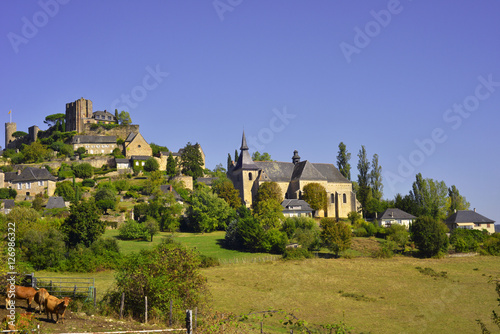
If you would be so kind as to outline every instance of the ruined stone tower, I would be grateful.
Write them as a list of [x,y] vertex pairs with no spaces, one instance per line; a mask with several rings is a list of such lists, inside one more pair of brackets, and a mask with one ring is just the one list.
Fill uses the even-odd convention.
[[13,133],[17,131],[17,124],[14,122],[7,122],[9,123],[5,123],[5,149],[13,147],[14,146],[10,144],[15,141],[15,137],[12,136]]
[[80,133],[84,131],[84,125],[88,119],[92,117],[92,100],[87,100],[82,97],[82,98],[71,103],[66,103],[66,114],[65,118],[66,124],[66,131],[76,131]]

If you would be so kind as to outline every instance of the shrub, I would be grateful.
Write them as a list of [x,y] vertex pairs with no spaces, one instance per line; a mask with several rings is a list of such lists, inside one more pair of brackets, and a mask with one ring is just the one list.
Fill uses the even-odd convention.
[[217,258],[201,254],[199,255],[200,259],[200,268],[207,268],[211,267],[220,266],[219,260]]
[[151,157],[145,161],[144,168],[144,170],[149,172],[156,171],[159,169],[159,164],[157,160],[155,158]]
[[34,269],[41,270],[51,268],[58,268],[60,264],[64,259],[65,248],[64,235],[59,231],[54,228],[50,228],[49,230],[43,231],[29,230],[21,240],[20,242],[23,253],[27,261],[30,262]]
[[500,256],[500,233],[495,233],[491,235],[485,240],[483,245],[481,249],[481,254],[484,254]]
[[477,251],[481,242],[482,244],[488,236],[487,231],[486,233],[482,231],[470,229],[457,229],[459,228],[453,230],[450,236],[450,242],[454,247],[456,252],[466,252]]
[[378,258],[389,258],[393,257],[394,253],[394,251],[397,247],[397,246],[396,242],[390,240],[386,240],[381,246],[380,249],[373,254],[373,257]]
[[75,176],[76,177],[83,179],[88,179],[92,177],[94,173],[94,170],[92,166],[88,163],[82,163],[78,164],[76,163],[71,166]]
[[320,236],[323,243],[330,251],[334,252],[337,258],[340,252],[349,248],[351,244],[351,240],[352,236],[350,228],[346,224],[342,222],[337,221],[332,218],[323,218],[321,221],[321,226],[322,230]]
[[282,257],[286,260],[299,260],[304,259],[313,258],[313,254],[311,252],[304,248],[286,248],[284,252]]
[[269,229],[265,234],[265,239],[267,251],[268,251],[275,254],[282,254],[285,250],[286,246],[288,243],[288,239],[286,233],[282,232],[281,232],[277,229]]
[[449,243],[446,233],[448,229],[445,224],[431,217],[424,216],[417,219],[410,227],[410,231],[412,239],[423,256],[427,257],[436,256],[441,252],[445,252],[447,250]]
[[135,240],[139,239],[146,240],[148,239],[148,235],[143,226],[139,223],[134,220],[129,220],[119,228],[119,237],[124,240]]
[[82,182],[82,186],[88,187],[92,187],[91,188],[95,186],[95,180],[91,179],[84,179]]
[[403,248],[405,247],[409,239],[409,233],[404,225],[397,224],[393,224],[388,228],[386,229],[387,233],[387,240],[389,240],[394,241],[397,245],[398,247]]
[[16,195],[17,197],[17,192],[15,189],[5,188],[0,188],[0,199],[15,199]]

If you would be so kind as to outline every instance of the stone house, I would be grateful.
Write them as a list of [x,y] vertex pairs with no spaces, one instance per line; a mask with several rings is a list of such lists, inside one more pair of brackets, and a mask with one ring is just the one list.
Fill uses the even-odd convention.
[[395,208],[389,208],[382,212],[381,215],[377,218],[379,221],[379,225],[383,227],[389,227],[393,224],[397,224],[404,225],[407,229],[417,217],[414,216],[402,210]]
[[135,133],[131,132],[126,138],[124,144],[124,154],[126,157],[139,156],[145,156],[152,157],[152,150],[150,146],[143,137],[140,133]]
[[483,216],[476,212],[476,209],[472,210],[461,210],[457,211],[450,216],[444,221],[447,226],[451,231],[456,228],[472,229],[481,230],[485,229],[490,233],[495,233],[495,221]]
[[326,190],[328,199],[326,213],[321,210],[317,212],[317,216],[340,218],[346,218],[350,211],[361,211],[361,206],[352,189],[352,183],[343,176],[333,164],[321,163],[312,163],[306,160],[301,162],[297,151],[295,151],[291,162],[257,161],[253,161],[248,151],[245,134],[243,133],[240,157],[235,166],[230,166],[227,175],[232,181],[235,187],[240,193],[240,197],[244,205],[250,208],[261,183],[275,181],[281,189],[284,199],[302,199],[303,188],[310,183],[320,183]]
[[281,204],[283,208],[282,212],[285,217],[312,217],[313,210],[308,203],[303,200],[293,199],[285,199]]
[[71,144],[76,152],[76,150],[81,147],[84,147],[88,155],[89,154],[102,154],[104,155],[112,153],[114,149],[118,147],[117,142],[116,136],[103,136],[81,135],[75,135],[72,139]]
[[27,196],[34,196],[39,193],[48,195],[49,196],[53,196],[55,191],[57,178],[52,175],[47,169],[43,168],[26,167],[24,170],[15,172],[0,173],[0,188],[11,188],[16,190],[19,198],[23,198]]

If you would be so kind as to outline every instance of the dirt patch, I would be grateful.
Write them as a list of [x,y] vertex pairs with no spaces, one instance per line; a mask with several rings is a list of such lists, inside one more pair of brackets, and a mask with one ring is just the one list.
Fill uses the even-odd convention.
[[[84,332],[97,332],[135,330],[160,329],[169,328],[164,324],[144,324],[129,320],[120,320],[107,317],[97,316],[89,316],[84,313],[75,313],[66,309],[64,324],[60,322],[56,324],[54,320],[47,319],[46,314],[41,314],[37,313],[34,315],[36,323],[40,324],[40,333],[61,333]],[[26,306],[26,302],[21,300],[16,300],[16,313],[23,313],[27,312]],[[3,304],[0,308],[0,319],[3,319],[9,312]],[[33,305],[29,312],[35,312]],[[186,330],[177,332],[169,332],[172,333],[182,333]],[[0,329],[5,329],[5,326]],[[56,318],[54,314],[54,319]]]
[[351,249],[357,251],[361,253],[365,256],[370,256],[374,253],[378,251],[380,248],[379,242],[374,238],[353,238],[352,241],[351,245]]

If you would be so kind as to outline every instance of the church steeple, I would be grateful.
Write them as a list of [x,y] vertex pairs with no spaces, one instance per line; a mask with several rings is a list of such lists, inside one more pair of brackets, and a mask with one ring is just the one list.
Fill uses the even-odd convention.
[[247,145],[245,133],[243,130],[242,140],[242,144],[240,148],[241,151],[246,150],[248,150],[249,149]]
[[292,158],[292,161],[294,165],[295,165],[300,162],[300,156],[298,155],[298,151],[296,150],[294,150],[293,154],[294,152],[294,154]]

